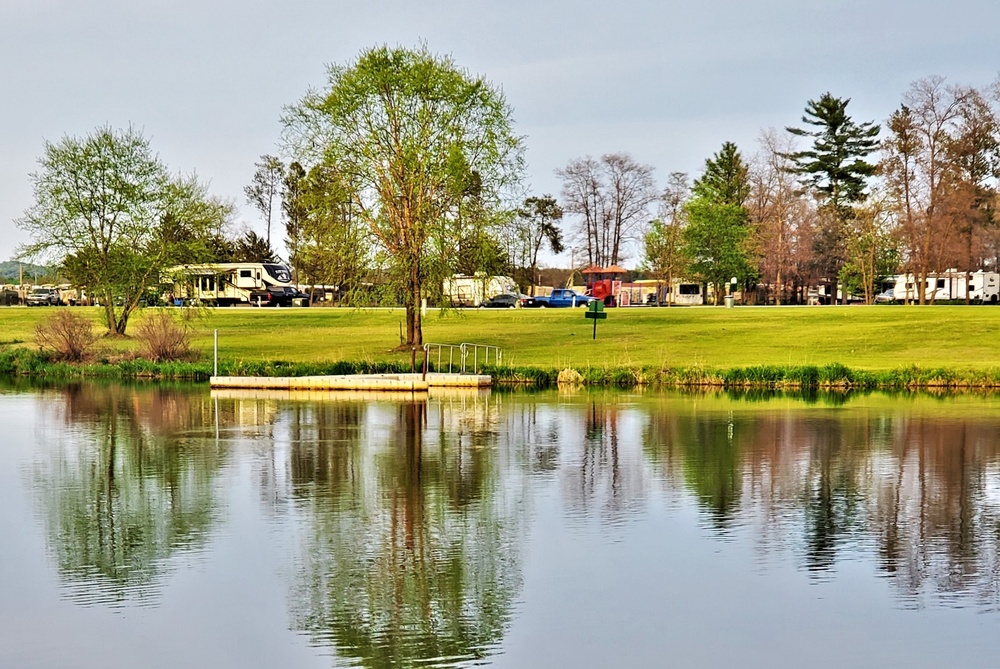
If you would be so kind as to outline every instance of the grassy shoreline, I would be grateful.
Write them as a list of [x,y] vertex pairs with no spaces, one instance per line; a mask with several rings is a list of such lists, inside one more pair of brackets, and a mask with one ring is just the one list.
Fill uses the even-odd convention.
[[[556,386],[682,388],[708,387],[730,389],[836,389],[903,390],[915,389],[986,390],[1000,389],[1000,368],[977,369],[925,368],[914,366],[885,370],[863,370],[834,363],[823,366],[785,366],[773,365],[715,368],[700,366],[674,367],[642,366],[605,366],[557,367],[489,365],[479,370],[494,377],[494,385],[551,388]],[[53,361],[40,351],[19,348],[0,351],[0,375],[49,379],[76,379],[157,380],[207,382],[212,374],[212,362],[177,362],[155,363],[139,359],[76,364]],[[295,376],[370,373],[403,373],[411,371],[409,363],[397,361],[369,361],[303,362],[268,360],[220,360],[219,375],[248,376]]]
[[[466,342],[502,347],[504,364],[486,369],[498,385],[554,387],[561,371],[583,386],[604,387],[836,388],[899,389],[917,388],[1000,389],[1000,308],[985,306],[894,307],[839,307],[643,308],[611,310],[592,340],[592,325],[578,309],[432,311],[425,320],[425,341],[456,344]],[[230,375],[289,376],[410,371],[410,355],[391,351],[397,343],[402,311],[325,308],[301,309],[220,309],[173,313],[187,316],[197,362],[155,364],[136,358],[137,342],[128,338],[102,340],[95,358],[104,362],[77,366],[51,361],[32,344],[35,326],[51,316],[55,309],[0,308],[0,375],[71,378],[206,380],[211,374],[213,330],[220,332],[220,373]],[[99,328],[100,314],[96,309],[75,308],[76,313],[88,315]]]

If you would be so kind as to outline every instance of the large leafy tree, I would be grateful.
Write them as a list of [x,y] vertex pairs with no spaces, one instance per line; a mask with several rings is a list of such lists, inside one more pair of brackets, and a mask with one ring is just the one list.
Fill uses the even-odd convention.
[[754,278],[756,270],[750,261],[748,251],[749,229],[749,216],[744,203],[749,194],[749,171],[736,146],[727,141],[718,153],[706,161],[704,175],[694,182],[691,199],[683,206],[687,223],[684,232],[687,256],[691,259],[690,269],[713,285],[716,304],[720,304],[719,297],[725,293],[724,288],[733,276],[744,285]]
[[451,58],[435,55],[425,47],[413,49],[381,47],[366,50],[351,64],[331,66],[325,88],[308,92],[302,100],[284,111],[285,140],[298,161],[311,165],[325,163],[342,175],[354,216],[364,223],[390,264],[391,274],[401,289],[406,313],[408,347],[422,344],[421,301],[427,286],[439,283],[449,272],[468,220],[461,210],[473,198],[481,209],[501,209],[507,189],[519,181],[523,168],[523,141],[513,133],[512,112],[501,91],[482,78],[460,69]]
[[220,235],[231,212],[231,205],[208,196],[206,188],[193,177],[173,177],[153,153],[147,139],[134,129],[118,130],[103,126],[83,138],[67,137],[57,142],[46,142],[39,170],[31,175],[36,203],[17,222],[34,240],[19,251],[22,257],[47,257],[62,261],[64,269],[73,282],[87,290],[103,306],[109,334],[124,335],[130,317],[148,291],[159,284],[164,268],[184,262],[200,262],[211,258],[211,239]]
[[[793,169],[815,193],[825,209],[826,216],[820,218],[828,223],[816,238],[817,251],[823,258],[827,273],[839,272],[846,258],[846,224],[853,216],[854,206],[864,200],[867,181],[876,171],[876,166],[864,159],[878,148],[879,126],[872,122],[856,123],[846,111],[850,99],[838,98],[827,92],[817,100],[808,100],[802,121],[808,128],[788,127],[787,131],[796,136],[812,139],[811,147],[786,155],[794,164]],[[848,294],[844,291],[844,301]]]

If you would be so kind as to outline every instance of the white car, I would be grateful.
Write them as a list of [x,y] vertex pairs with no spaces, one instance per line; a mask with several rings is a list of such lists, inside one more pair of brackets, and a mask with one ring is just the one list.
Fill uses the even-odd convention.
[[894,303],[896,300],[895,295],[893,289],[888,289],[875,296],[874,301],[876,303]]

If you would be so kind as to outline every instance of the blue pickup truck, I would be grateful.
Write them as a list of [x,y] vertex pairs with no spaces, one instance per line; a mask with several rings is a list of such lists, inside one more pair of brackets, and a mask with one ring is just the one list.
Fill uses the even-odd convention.
[[522,303],[524,307],[547,308],[559,308],[577,306],[586,307],[594,298],[578,293],[571,289],[556,289],[548,296],[541,296],[530,298]]

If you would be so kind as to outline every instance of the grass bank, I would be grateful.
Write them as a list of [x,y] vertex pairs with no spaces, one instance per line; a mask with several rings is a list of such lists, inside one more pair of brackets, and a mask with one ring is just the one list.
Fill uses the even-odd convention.
[[[1000,306],[875,307],[643,308],[610,310],[608,319],[599,323],[597,341],[591,339],[592,325],[579,310],[538,310],[430,312],[425,321],[425,341],[445,343],[475,342],[503,348],[505,366],[491,370],[500,382],[552,386],[560,370],[574,369],[587,385],[615,385],[757,387],[997,387],[1000,383]],[[402,310],[306,309],[221,309],[204,311],[191,320],[194,345],[202,362],[158,365],[132,360],[74,368],[48,363],[32,349],[33,330],[53,309],[0,308],[0,373],[99,376],[118,378],[205,378],[210,373],[213,330],[219,329],[221,373],[285,375],[409,370],[408,355],[390,352],[398,344]],[[135,350],[135,343],[126,339],[104,341],[104,359],[112,361]],[[99,322],[99,311],[77,309]]]

